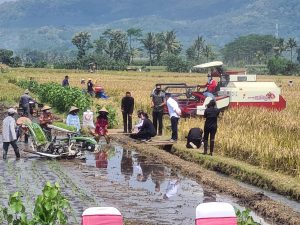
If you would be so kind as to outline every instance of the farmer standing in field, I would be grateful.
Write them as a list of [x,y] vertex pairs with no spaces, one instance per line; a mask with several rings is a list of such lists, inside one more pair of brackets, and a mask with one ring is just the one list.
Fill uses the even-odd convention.
[[52,124],[52,123],[54,119],[52,114],[50,110],[52,108],[48,106],[45,106],[41,109],[42,113],[39,118],[39,122],[41,127],[44,131],[46,135],[48,140],[51,141],[52,141],[51,128],[48,127],[48,124]]
[[29,91],[27,88],[24,92],[24,93],[20,98],[19,104],[20,106],[23,110],[23,115],[25,116],[29,116],[30,114],[30,110],[29,103],[30,101],[34,101],[32,97],[29,95]]
[[93,96],[94,92],[94,87],[93,89],[94,85],[91,78],[89,78],[87,84],[87,91],[90,96]]
[[77,131],[78,132],[79,132],[81,128],[79,116],[77,115],[79,111],[79,108],[78,108],[74,106],[73,105],[70,109],[69,113],[66,120],[66,124],[69,126],[73,126],[76,127]]
[[215,136],[217,131],[217,120],[220,112],[218,108],[216,108],[216,104],[215,100],[211,100],[207,106],[204,113],[204,118],[206,118],[205,124],[204,127],[204,138],[203,136],[204,142],[204,154],[207,154],[208,146],[208,139],[210,136],[210,154],[212,157],[213,153],[215,140]]
[[152,94],[151,93],[152,101],[152,106],[153,110],[152,114],[153,118],[153,124],[155,128],[156,132],[157,132],[158,129],[158,136],[160,136],[162,135],[163,125],[163,107],[165,104],[164,100],[165,96],[162,90],[161,89],[161,85],[158,84],[157,83],[156,88]]
[[65,76],[64,80],[62,82],[62,86],[65,87],[69,87],[69,76]]
[[181,112],[181,111],[177,102],[172,98],[170,93],[165,93],[166,101],[170,118],[171,122],[172,136],[170,140],[172,142],[176,142],[178,138],[178,123],[180,118]]
[[19,159],[20,157],[19,149],[18,148],[17,143],[16,126],[16,122],[14,118],[14,114],[17,112],[12,108],[11,108],[6,112],[8,112],[8,116],[3,120],[2,137],[3,145],[3,159],[6,160],[7,158],[7,154],[9,146],[10,145],[12,145],[13,148],[15,153],[16,159]]
[[128,133],[127,132],[131,133],[132,131],[132,116],[134,108],[134,98],[132,97],[130,92],[126,92],[126,93],[125,97],[122,98],[121,105],[121,109],[123,117],[123,118],[124,133]]

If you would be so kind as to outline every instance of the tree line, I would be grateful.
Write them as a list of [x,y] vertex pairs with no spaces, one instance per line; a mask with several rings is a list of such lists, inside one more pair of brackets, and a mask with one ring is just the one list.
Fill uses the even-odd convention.
[[23,63],[26,67],[44,67],[51,63],[56,68],[88,69],[90,63],[97,63],[98,69],[117,70],[123,70],[130,66],[166,66],[168,71],[185,72],[190,70],[193,65],[202,63],[217,59],[223,60],[226,65],[237,67],[245,67],[251,65],[256,65],[256,68],[264,68],[266,72],[262,71],[254,71],[259,73],[284,74],[293,74],[298,73],[300,60],[300,50],[295,38],[284,39],[275,37],[271,35],[261,35],[255,34],[239,37],[227,44],[221,50],[211,45],[200,35],[195,38],[191,45],[186,48],[182,45],[174,30],[162,32],[152,32],[144,33],[140,28],[131,28],[125,31],[114,29],[108,29],[101,33],[97,38],[92,40],[91,34],[83,31],[75,34],[71,41],[76,48],[73,54],[65,55],[57,52],[43,53],[36,50],[26,49],[20,52],[18,56],[13,56],[12,51],[2,49],[0,52],[0,62],[13,66],[18,66]]

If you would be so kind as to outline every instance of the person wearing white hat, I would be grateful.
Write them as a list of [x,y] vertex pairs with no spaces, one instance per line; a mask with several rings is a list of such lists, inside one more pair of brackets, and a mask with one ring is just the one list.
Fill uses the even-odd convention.
[[17,141],[16,126],[16,122],[14,118],[14,114],[17,112],[12,108],[9,108],[7,112],[8,112],[8,116],[3,120],[2,134],[3,148],[3,159],[6,160],[7,158],[7,154],[9,146],[10,145],[12,145],[13,148],[17,159],[21,158],[20,157],[19,148],[18,150]]
[[69,113],[66,120],[66,124],[69,126],[73,126],[76,127],[77,131],[78,132],[79,132],[81,128],[79,116],[77,115],[79,111],[79,108],[78,108],[74,106],[72,106],[69,111]]
[[29,91],[27,88],[24,92],[24,93],[20,98],[19,104],[21,108],[22,106],[23,111],[23,115],[25,116],[29,116],[30,113],[29,102],[32,101],[34,102],[33,98],[29,95]]

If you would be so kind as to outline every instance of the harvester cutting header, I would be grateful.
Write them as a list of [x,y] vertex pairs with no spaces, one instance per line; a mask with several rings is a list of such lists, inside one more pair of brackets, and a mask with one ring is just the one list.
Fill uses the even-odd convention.
[[209,77],[218,79],[218,81],[214,88],[214,91],[210,91],[208,96],[207,91],[200,88],[208,87],[204,85],[188,85],[184,83],[176,84],[177,83],[160,84],[166,93],[167,92],[171,93],[178,98],[177,99],[182,111],[183,116],[199,115],[203,115],[207,104],[211,99],[215,99],[218,109],[224,109],[228,107],[262,107],[281,111],[286,108],[286,100],[282,97],[280,88],[273,82],[256,82],[256,75],[248,74],[244,71],[224,71],[222,67],[223,63],[218,61],[207,63],[198,65],[193,67],[195,69],[210,69],[211,73],[207,76]]

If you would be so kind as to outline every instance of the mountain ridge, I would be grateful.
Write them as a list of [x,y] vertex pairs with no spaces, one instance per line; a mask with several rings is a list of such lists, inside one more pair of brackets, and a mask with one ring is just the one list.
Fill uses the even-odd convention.
[[140,0],[113,0],[109,1],[101,0],[66,0],[62,1],[56,0],[21,0],[14,2],[6,2],[0,5],[0,48],[6,47],[16,50],[28,47],[44,50],[51,48],[72,48],[71,39],[74,33],[84,30],[92,33],[93,38],[98,37],[107,28],[121,29],[125,30],[131,27],[137,27],[142,29],[146,32],[157,32],[175,29],[184,47],[188,47],[198,34],[204,36],[208,43],[218,46],[222,46],[238,36],[252,34],[276,34],[276,24],[279,24],[279,34],[283,37],[295,37],[299,42],[300,30],[300,24],[296,21],[300,21],[300,0],[294,0],[275,0],[271,1],[267,0],[212,0],[208,1],[200,0],[191,0],[187,2],[178,0],[154,0],[150,1]]

